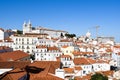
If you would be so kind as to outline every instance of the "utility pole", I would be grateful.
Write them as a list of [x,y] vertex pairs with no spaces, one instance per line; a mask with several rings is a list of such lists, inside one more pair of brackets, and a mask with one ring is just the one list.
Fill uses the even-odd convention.
[[101,27],[99,26],[94,27],[96,28],[96,40],[98,36],[98,29]]

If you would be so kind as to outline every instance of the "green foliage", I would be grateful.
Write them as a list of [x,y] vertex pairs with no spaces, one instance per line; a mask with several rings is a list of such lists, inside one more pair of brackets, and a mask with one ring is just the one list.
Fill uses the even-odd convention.
[[33,60],[35,60],[35,55],[32,55],[31,53],[30,58]]
[[17,30],[17,34],[23,34],[23,31]]
[[65,34],[66,37],[71,38],[76,37],[76,35],[74,34]]
[[90,80],[108,80],[108,77],[103,75],[99,73],[95,73],[97,74],[92,75]]
[[64,37],[62,32],[60,36],[62,39]]

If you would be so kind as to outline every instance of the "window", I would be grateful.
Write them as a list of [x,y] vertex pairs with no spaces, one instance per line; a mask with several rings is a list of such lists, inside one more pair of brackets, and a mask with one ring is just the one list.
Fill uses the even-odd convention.
[[28,45],[27,48],[28,49],[30,49]]
[[26,43],[29,44],[29,42]]
[[24,42],[21,43],[24,44]]
[[28,37],[27,40],[28,41],[29,41]]
[[85,72],[87,71],[83,71],[83,74],[87,73]]
[[22,46],[22,49],[24,49],[24,46]]
[[65,52],[68,53],[68,51]]
[[29,51],[26,52],[29,53]]
[[37,55],[38,56],[39,56],[38,52]]
[[23,41],[24,41],[23,37],[22,40]]

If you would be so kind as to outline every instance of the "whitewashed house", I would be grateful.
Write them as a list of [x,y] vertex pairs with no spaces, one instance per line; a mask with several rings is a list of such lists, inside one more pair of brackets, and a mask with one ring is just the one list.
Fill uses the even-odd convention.
[[116,61],[117,65],[117,67],[120,67],[120,52],[118,53],[112,53],[112,59]]
[[67,55],[61,55],[60,58],[61,62],[63,65],[63,67],[65,67],[69,68],[74,66],[73,60],[72,60],[71,56]]
[[82,73],[83,76],[88,74],[92,72],[92,64],[90,64],[90,62],[86,59],[88,58],[82,58],[84,57],[80,58],[76,58],[72,61],[74,61],[74,65],[76,66],[80,66],[82,69],[83,70]]
[[110,64],[102,60],[96,60],[96,61],[93,65],[92,63],[93,69],[94,72],[103,71],[109,71],[110,69]]
[[57,59],[56,58],[61,56],[62,54],[63,53],[59,50],[60,49],[54,46],[54,47],[38,46],[37,46],[35,52],[35,60],[42,61],[57,61]]
[[73,46],[74,45],[73,41],[71,41],[66,39],[62,39],[64,40],[59,40],[59,42],[57,42],[58,47],[67,46]]
[[14,43],[13,46],[13,50],[21,50],[27,53],[32,54],[33,54],[34,50],[36,47],[36,42],[35,41],[39,38],[37,36],[31,35],[32,36],[24,35],[14,35],[16,36],[11,36],[12,39]]

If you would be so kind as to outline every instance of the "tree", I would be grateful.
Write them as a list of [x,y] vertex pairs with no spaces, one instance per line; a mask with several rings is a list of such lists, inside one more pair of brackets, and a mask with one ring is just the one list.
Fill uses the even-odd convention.
[[92,75],[90,80],[108,80],[108,77],[99,73],[95,73],[97,74]]
[[76,37],[76,35],[74,34],[65,34],[66,37],[71,38]]
[[23,31],[17,30],[17,34],[23,34]]
[[35,60],[35,55],[32,55],[31,53],[30,58],[33,60]]
[[62,39],[64,37],[62,32],[60,36]]

